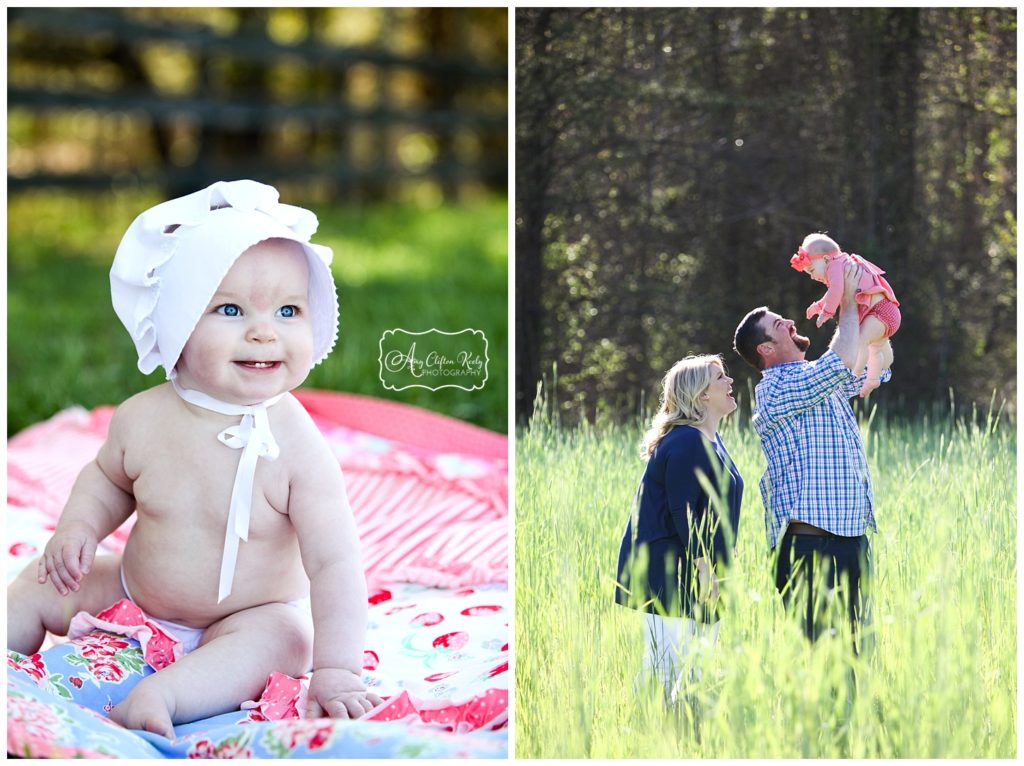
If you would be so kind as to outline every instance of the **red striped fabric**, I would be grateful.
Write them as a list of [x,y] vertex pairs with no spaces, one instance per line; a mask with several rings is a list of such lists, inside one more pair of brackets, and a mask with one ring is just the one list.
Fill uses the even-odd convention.
[[[402,581],[442,587],[456,587],[475,583],[508,581],[507,438],[427,411],[380,400],[322,391],[300,391],[299,400],[314,410],[314,418],[334,450],[345,475],[346,488],[360,534],[364,567],[370,581]],[[21,507],[37,508],[55,523],[80,469],[94,457],[105,436],[113,408],[105,407],[89,412],[79,409],[65,411],[14,436],[8,443],[8,501],[10,513]],[[399,423],[415,420],[418,444],[394,440]],[[372,452],[358,449],[361,434],[390,439]],[[107,541],[116,550],[122,549],[132,519]],[[371,420],[379,426],[376,431],[353,429],[351,423],[365,429]],[[444,449],[425,447],[430,441]]]

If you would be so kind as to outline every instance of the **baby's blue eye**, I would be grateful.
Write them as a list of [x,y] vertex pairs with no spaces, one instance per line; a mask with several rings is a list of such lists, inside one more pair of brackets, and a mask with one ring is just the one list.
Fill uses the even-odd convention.
[[278,315],[285,318],[291,318],[297,315],[298,311],[296,307],[292,305],[287,305],[282,307],[278,311]]
[[239,316],[241,312],[239,307],[234,304],[223,304],[215,309],[216,312],[229,317],[235,317]]

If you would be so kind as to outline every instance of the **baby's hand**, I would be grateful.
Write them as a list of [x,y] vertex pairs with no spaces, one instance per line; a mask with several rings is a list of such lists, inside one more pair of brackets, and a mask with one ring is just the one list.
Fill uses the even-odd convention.
[[306,717],[311,718],[327,717],[344,719],[361,717],[383,702],[379,696],[367,690],[360,677],[349,670],[340,668],[321,668],[314,671],[309,687],[306,708]]
[[712,562],[706,557],[700,557],[695,561],[698,578],[698,601],[715,603],[719,597],[720,593],[718,580]]
[[98,542],[94,532],[88,526],[80,524],[70,524],[63,527],[59,526],[46,546],[38,566],[38,582],[43,585],[48,577],[55,588],[62,596],[67,595],[68,590],[79,591],[79,581],[89,572],[93,562]]
[[828,321],[828,317],[823,314],[819,314],[816,321],[816,327],[820,328]]

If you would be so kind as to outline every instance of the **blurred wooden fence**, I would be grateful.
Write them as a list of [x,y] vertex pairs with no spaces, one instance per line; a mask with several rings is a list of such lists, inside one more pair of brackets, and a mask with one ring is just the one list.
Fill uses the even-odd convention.
[[[90,188],[152,183],[174,190],[188,191],[225,177],[255,177],[269,181],[324,182],[337,189],[382,189],[392,182],[420,178],[434,180],[448,199],[456,195],[458,184],[468,181],[503,190],[507,183],[507,67],[484,65],[464,55],[398,55],[382,49],[339,47],[312,38],[294,46],[274,42],[259,25],[244,24],[230,36],[193,22],[160,23],[110,8],[9,8],[8,13],[8,114],[45,125],[55,117],[70,117],[74,134],[74,115],[119,117],[137,124],[150,147],[124,147],[132,159],[115,163],[94,160],[69,172],[54,170],[41,161],[23,169],[9,163],[8,191],[47,186]],[[414,73],[423,96],[403,105],[383,96],[370,105],[354,105],[347,96],[346,77],[354,67],[372,68],[384,83],[392,73]],[[141,66],[145,53],[161,47],[187,51],[196,71],[195,86],[185,93],[169,93],[155,84]],[[269,75],[277,65],[305,72],[307,86],[284,96],[268,88]],[[116,88],[91,85],[74,76],[75,66],[99,61],[116,71]],[[411,163],[395,150],[401,136],[415,133],[430,148]],[[288,151],[276,149],[275,136],[286,124],[302,133],[302,147]],[[189,132],[190,150],[185,160],[173,157],[174,138],[184,129]],[[214,83],[227,62],[234,73],[232,86]],[[60,77],[39,77],[48,67],[60,72]],[[354,145],[352,132],[363,131],[362,143]],[[65,136],[86,146],[90,138]],[[19,66],[36,76],[18,77]],[[236,9],[242,14],[258,14],[258,9]]]

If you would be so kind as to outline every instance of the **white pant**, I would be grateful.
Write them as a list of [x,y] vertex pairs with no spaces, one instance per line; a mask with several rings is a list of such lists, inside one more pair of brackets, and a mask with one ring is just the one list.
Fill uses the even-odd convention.
[[643,668],[638,682],[645,676],[652,676],[663,685],[667,702],[674,701],[677,687],[684,676],[689,673],[697,653],[715,648],[720,627],[720,621],[710,625],[687,618],[662,617],[656,614],[645,613],[646,648]]

